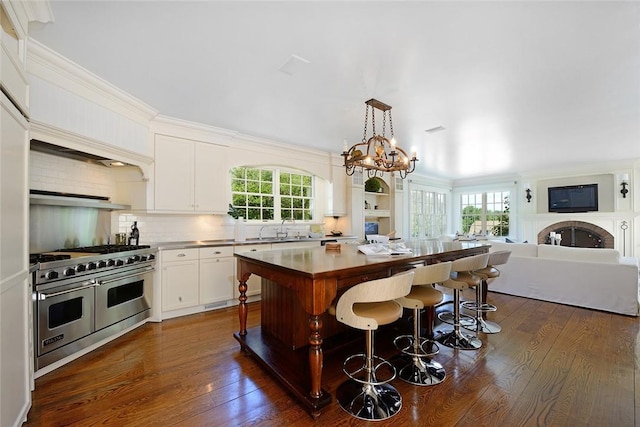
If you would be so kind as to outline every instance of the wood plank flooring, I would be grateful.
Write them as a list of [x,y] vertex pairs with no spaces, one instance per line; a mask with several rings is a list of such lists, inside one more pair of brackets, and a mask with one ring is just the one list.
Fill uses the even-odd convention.
[[[84,426],[105,425],[128,426],[332,426],[379,425],[410,426],[640,426],[635,409],[639,407],[636,385],[640,385],[637,372],[640,349],[638,341],[640,319],[493,293],[488,298],[500,308],[488,317],[503,326],[501,334],[481,335],[484,345],[479,351],[457,351],[443,346],[436,358],[447,370],[447,379],[436,387],[416,387],[395,379],[394,384],[403,396],[403,409],[390,422],[370,423],[358,420],[345,413],[334,400],[316,421],[249,356],[243,354],[231,334],[239,328],[236,307],[146,325],[36,380],[33,403],[26,426]],[[332,395],[345,377],[335,354],[325,354],[323,385]],[[248,327],[259,324],[260,304],[249,305]]]

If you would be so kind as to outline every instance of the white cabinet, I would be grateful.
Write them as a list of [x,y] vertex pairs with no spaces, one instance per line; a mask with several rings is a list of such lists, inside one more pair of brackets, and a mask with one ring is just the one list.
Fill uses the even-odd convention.
[[327,216],[347,216],[347,184],[348,176],[346,175],[344,167],[340,166],[332,166],[332,181],[329,183],[327,191],[327,208],[325,214]]
[[[235,253],[252,252],[270,250],[272,249],[272,245],[267,243],[268,244],[261,244],[243,245],[235,246],[234,251]],[[261,277],[252,274],[247,282],[248,287],[246,295],[251,296],[257,295],[261,293]],[[236,276],[234,291],[234,296],[235,298],[239,297],[238,284],[238,279]],[[233,269],[237,272],[237,267]]]
[[162,304],[163,319],[199,312],[207,309],[225,306],[234,298],[235,270],[233,246],[216,247],[194,248],[162,250],[160,254],[161,272]]
[[199,249],[180,249],[178,250],[165,250],[161,251],[161,275],[162,297],[162,312],[195,306],[199,303]]
[[356,170],[348,181],[351,195],[350,199],[351,223],[351,234],[356,236],[360,239],[364,238],[364,198],[363,179],[363,175],[361,171]]
[[200,212],[225,214],[228,209],[228,186],[227,148],[223,146],[181,138],[164,135],[155,135],[155,162],[154,185],[155,210],[177,212]]
[[225,301],[233,299],[233,291],[235,282],[234,265],[234,254],[233,247],[229,246],[225,247],[215,247],[201,248],[199,251],[199,288],[200,292],[199,299],[200,304],[208,304]]
[[[29,321],[31,298],[28,277],[28,185],[28,123],[4,93],[0,91],[0,308],[0,387],[1,393],[0,426],[17,426],[23,423],[31,406],[31,390],[33,374],[33,356],[29,338],[32,334]],[[18,65],[7,61],[5,40],[8,36],[5,27],[9,24],[4,13],[4,7],[14,7],[10,4],[3,2],[2,14],[1,61],[0,67],[2,88],[9,92],[6,79],[9,73],[12,77],[21,75]],[[18,92],[27,87],[18,85]],[[13,92],[14,100],[19,100]]]

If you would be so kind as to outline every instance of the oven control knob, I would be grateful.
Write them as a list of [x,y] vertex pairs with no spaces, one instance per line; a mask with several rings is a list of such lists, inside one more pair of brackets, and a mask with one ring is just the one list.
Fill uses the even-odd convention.
[[120,259],[116,260],[115,264],[116,266],[120,266],[124,265],[124,261]]
[[45,278],[48,280],[52,280],[58,278],[58,272],[54,271],[50,271],[45,274]]
[[75,275],[75,270],[72,268],[66,268],[63,272],[63,276],[67,276],[66,277]]
[[151,260],[155,259],[155,255],[151,254],[150,253],[147,257],[147,261],[151,261]]
[[116,265],[116,264],[115,260],[111,259],[109,259],[108,261],[107,259],[106,265],[107,267],[111,267],[115,265]]
[[97,267],[96,263],[92,262],[88,262],[90,263],[87,263],[86,268],[88,270],[95,270]]
[[76,272],[84,272],[86,270],[86,266],[82,264],[75,266],[74,268]]
[[140,256],[134,256],[127,258],[126,263],[127,264],[132,264],[136,262],[139,257]]
[[98,260],[97,267],[98,268],[103,268],[107,267],[107,262],[103,260],[99,261]]

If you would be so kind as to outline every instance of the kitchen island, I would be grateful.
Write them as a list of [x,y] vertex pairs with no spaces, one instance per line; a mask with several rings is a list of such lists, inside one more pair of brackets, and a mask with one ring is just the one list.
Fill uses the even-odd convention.
[[[358,283],[390,276],[418,265],[447,261],[488,252],[489,245],[476,242],[440,242],[436,240],[425,240],[407,243],[413,253],[404,255],[367,256],[359,252],[356,245],[343,244],[338,252],[319,248],[280,250],[235,254],[237,258],[237,275],[239,282],[239,304],[238,308],[240,329],[234,336],[244,350],[252,355],[303,403],[312,416],[317,417],[323,407],[331,402],[331,395],[322,388],[323,340],[336,333],[335,321],[326,314],[329,307],[344,290]],[[263,291],[260,326],[247,330],[247,281],[252,274],[263,277]],[[333,324],[330,328],[324,328],[324,323]],[[306,354],[300,359],[307,346]]]

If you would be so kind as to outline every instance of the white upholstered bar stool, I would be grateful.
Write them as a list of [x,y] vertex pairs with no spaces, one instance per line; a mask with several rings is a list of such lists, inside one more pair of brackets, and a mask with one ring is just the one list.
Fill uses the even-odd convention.
[[[361,283],[350,288],[339,298],[336,308],[336,317],[338,321],[357,329],[366,330],[366,353],[351,355],[343,362],[343,372],[350,378],[337,388],[336,397],[339,404],[345,411],[358,418],[366,420],[383,420],[396,415],[402,406],[402,399],[398,391],[389,382],[396,377],[395,367],[386,360],[374,355],[374,331],[381,325],[389,324],[401,318],[403,309],[395,300],[410,293],[414,275],[413,270],[385,278]],[[378,378],[378,374],[385,374],[386,378]]]
[[[415,274],[410,294],[396,300],[405,308],[413,310],[413,335],[402,335],[394,338],[394,344],[403,354],[399,368],[398,376],[404,381],[417,385],[435,385],[441,383],[446,377],[445,369],[438,363],[429,358],[439,353],[439,349],[433,338],[433,327],[435,315],[435,306],[443,301],[443,293],[434,288],[434,284],[444,282],[450,278],[451,262],[446,262],[422,266],[412,270]],[[421,327],[420,312],[424,309],[426,319],[425,324],[426,330],[425,337],[420,336]]]
[[[482,346],[482,342],[477,336],[464,333],[460,330],[461,323],[460,302],[460,292],[465,289],[471,286],[478,286],[482,278],[472,272],[485,268],[487,265],[489,253],[461,258],[452,261],[451,271],[451,278],[441,284],[453,290],[453,314],[452,318],[453,330],[443,333],[437,340],[448,347],[466,350],[473,350],[478,349]],[[439,313],[439,319],[447,322],[450,317],[450,313]],[[467,316],[474,325],[475,321],[473,317]]]
[[476,324],[471,328],[463,324],[462,326],[468,329],[488,334],[497,333],[501,331],[501,327],[496,323],[485,319],[487,312],[497,311],[497,306],[487,303],[488,282],[492,280],[500,275],[500,271],[494,266],[506,264],[512,251],[497,251],[490,253],[487,266],[473,272],[481,277],[481,282],[476,288],[476,297],[475,301],[466,301],[462,303],[462,307],[476,312]]

